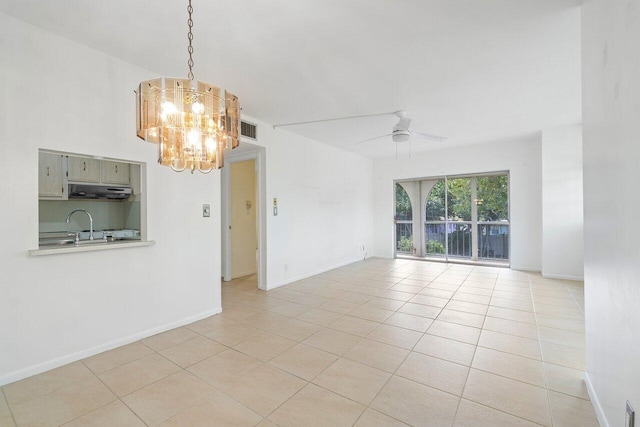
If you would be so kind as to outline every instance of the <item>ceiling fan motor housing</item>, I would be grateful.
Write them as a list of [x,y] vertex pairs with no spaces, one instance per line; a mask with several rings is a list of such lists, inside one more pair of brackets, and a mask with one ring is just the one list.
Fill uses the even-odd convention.
[[400,143],[404,142],[409,141],[410,137],[410,132],[407,130],[394,130],[392,134],[392,138],[393,142],[397,142]]

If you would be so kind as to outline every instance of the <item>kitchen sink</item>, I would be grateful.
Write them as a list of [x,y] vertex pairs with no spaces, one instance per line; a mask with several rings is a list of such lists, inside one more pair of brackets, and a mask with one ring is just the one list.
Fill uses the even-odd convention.
[[[100,244],[107,244],[113,242],[140,240],[140,235],[138,230],[98,230],[94,232],[94,240],[89,239],[90,234],[88,231],[74,232],[59,231],[55,232],[42,232],[39,236],[39,246],[42,247],[80,246]],[[74,240],[77,233],[79,237],[79,241]]]
[[59,246],[74,245],[74,239],[72,238],[40,238],[39,241],[39,246]]

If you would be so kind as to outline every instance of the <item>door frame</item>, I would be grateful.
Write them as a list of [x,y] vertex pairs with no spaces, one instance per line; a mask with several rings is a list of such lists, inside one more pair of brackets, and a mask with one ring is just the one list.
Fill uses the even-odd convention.
[[[255,160],[256,175],[257,239],[258,244],[257,259],[258,289],[266,290],[267,267],[266,262],[267,258],[266,219],[266,149],[248,142],[245,145],[253,145],[251,151],[239,153],[228,152],[224,160],[228,164],[249,160]],[[231,281],[231,221],[230,190],[231,186],[230,167],[223,167],[221,175],[221,199],[222,203],[221,210],[222,246],[222,280],[226,282]]]

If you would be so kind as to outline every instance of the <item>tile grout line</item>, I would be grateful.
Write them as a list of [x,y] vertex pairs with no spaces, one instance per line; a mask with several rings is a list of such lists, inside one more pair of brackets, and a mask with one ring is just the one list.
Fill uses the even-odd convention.
[[[416,342],[408,352],[407,354],[392,373],[368,404],[365,408],[379,412],[397,421],[401,422],[403,421],[397,419],[390,415],[377,410],[371,407],[371,405],[376,399],[379,395],[382,390],[386,387],[389,382],[395,375],[399,368],[404,364],[406,360],[413,351],[413,349],[420,341],[424,335],[422,332],[422,337],[416,341]],[[353,425],[355,425],[362,416],[366,410],[366,409],[360,415]],[[401,347],[394,346],[394,347],[401,348]],[[402,307],[401,305],[398,309]],[[380,342],[375,340],[373,341]],[[387,343],[382,343],[385,344]],[[369,365],[364,365],[367,366]]]
[[[303,386],[288,398],[282,402],[275,408],[266,416],[258,415],[262,416],[263,420],[267,420],[273,422],[268,418],[286,403],[297,395],[305,388],[311,384],[333,394],[335,394],[341,397],[351,401],[365,407],[365,410],[363,410],[354,423],[355,424],[365,411],[368,407],[368,405],[364,405],[351,399],[347,397],[330,390],[320,385],[313,383],[312,381],[319,376],[328,369],[334,364],[342,358],[342,355],[337,355],[333,353],[328,353],[338,357],[338,358],[312,378],[308,380],[299,376],[284,370],[280,369],[280,368],[269,363],[270,361],[274,359],[279,356],[275,356],[268,361],[264,362],[260,361],[264,364],[274,368],[300,379],[307,383]],[[315,333],[319,332],[323,329],[332,329],[327,326],[318,325],[314,324],[315,326],[319,326],[321,329],[310,336],[316,335]],[[219,390],[224,394],[235,401],[246,407],[245,405],[223,391]],[[293,340],[296,341],[296,345],[301,345],[299,344],[305,345],[303,341]],[[326,350],[317,349],[316,347],[311,346],[309,347],[319,350],[324,351]],[[363,338],[352,334],[348,334],[354,336],[360,339]],[[347,332],[341,331],[337,331],[345,333]],[[312,307],[313,309],[318,307]],[[358,344],[354,344],[354,346],[356,345]],[[245,375],[249,373],[245,373]],[[289,349],[285,350],[286,351]],[[235,350],[238,351],[240,350]],[[254,369],[249,372],[254,370]]]
[[[268,365],[273,367],[303,380],[306,381],[306,384],[270,412],[267,416],[262,418],[268,420],[268,417],[277,411],[281,407],[291,399],[299,393],[306,387],[311,384],[322,389],[358,404],[365,407],[365,408],[362,412],[354,422],[353,425],[357,423],[360,418],[369,407],[369,405],[363,405],[360,403],[343,395],[337,393],[313,382],[314,379],[321,375],[343,357],[343,355],[336,355],[333,353],[328,353],[338,357],[338,358],[312,378],[309,380],[300,377],[287,371],[285,371],[277,367],[270,364]],[[323,329],[332,329],[328,326],[315,325],[321,327]],[[297,341],[297,344],[301,344],[305,345],[302,341]],[[356,336],[361,341],[363,337]],[[337,332],[347,333],[343,331],[339,331]],[[314,349],[317,347],[309,346]],[[318,349],[317,350],[325,351],[326,350]],[[269,360],[273,360],[276,356]],[[355,347],[356,343],[351,348]],[[345,314],[342,318],[343,318],[347,315]],[[321,331],[319,329],[316,333]],[[353,334],[349,335],[357,336]],[[269,362],[265,362],[266,365]],[[312,337],[315,333],[311,335]],[[349,360],[348,358],[344,360]],[[358,361],[354,363],[359,363]],[[367,364],[363,366],[368,366]]]
[[[413,350],[425,333],[423,332],[421,338],[417,340],[415,344],[412,347],[407,353],[407,354],[390,375],[389,377],[371,400],[367,406],[367,408],[380,413],[388,417],[397,421],[402,422],[402,421],[390,415],[377,410],[371,407],[371,405],[379,395],[389,382],[396,374],[398,370],[406,360],[413,351]],[[398,310],[405,305],[409,301],[403,301],[403,303],[398,309],[394,310],[394,313],[398,313]],[[412,273],[409,273],[409,275],[397,282],[396,285],[400,282],[410,277]],[[407,349],[390,344],[386,343],[383,343],[384,344],[388,345],[405,350]],[[366,408],[358,418],[354,424],[360,419],[366,410]],[[378,342],[382,341],[372,340]],[[389,326],[394,326],[390,325],[386,324]],[[409,330],[411,329],[403,328]],[[431,283],[431,281],[428,282]],[[383,371],[388,372],[389,371]]]
[[[77,379],[68,384],[63,387],[59,387],[52,390],[47,393],[34,397],[28,399],[16,405],[19,406],[36,399],[45,397],[50,396],[56,393],[65,388],[77,385],[77,383],[80,383],[88,381],[88,379]],[[75,364],[80,364],[84,366],[91,375],[96,376],[91,369],[90,369],[84,364],[83,359],[80,359],[47,371],[23,379],[15,382],[21,381],[36,377],[67,366]],[[16,425],[19,425],[15,418],[13,411],[10,406],[4,390],[6,386],[2,386],[1,389],[6,402],[13,419]],[[67,423],[73,420],[71,420],[64,422]]]
[[[159,352],[176,346],[187,341],[183,341],[158,351],[150,347],[144,343],[140,340],[139,342],[149,349],[155,354],[172,364],[179,368],[179,370],[156,380],[150,383],[123,396],[120,396],[105,383],[104,383],[100,377],[96,374],[85,364],[83,360],[81,361],[85,366],[116,398],[118,400],[130,410],[143,424],[148,425],[124,400],[124,398],[144,389],[160,382],[173,375],[177,374],[181,372],[185,372],[212,386],[217,390],[219,389],[205,381],[201,378],[166,357]],[[114,368],[112,369],[116,369],[120,367],[139,360],[148,356],[144,356],[141,358],[139,358]],[[212,394],[214,393],[209,393],[201,399],[196,402],[196,404]],[[190,407],[195,406],[195,404],[188,406]],[[177,413],[172,415],[173,416],[177,415]],[[188,409],[187,407],[182,410]],[[103,405],[103,407],[109,405]],[[82,415],[83,416],[89,413]],[[90,411],[90,413],[94,411]],[[198,333],[194,331],[193,332]]]
[[[227,397],[260,416],[264,419],[266,418],[249,408],[241,402],[231,396],[215,385],[210,383],[197,375],[188,370],[189,367],[215,356],[217,353],[208,357],[185,368],[172,361],[160,353],[160,352],[186,342],[184,341],[158,351],[139,341],[148,348],[171,363],[179,367],[180,371],[170,374],[122,397],[125,397],[159,382],[181,371],[193,376],[203,382],[212,387],[215,391],[212,392],[205,395],[194,403],[182,409],[176,413],[170,416],[167,420],[162,420],[164,422],[185,411],[193,407],[215,393],[216,391],[223,394]],[[190,330],[200,336],[211,340],[227,348],[221,351],[233,350],[243,354],[242,352],[210,338],[198,332]],[[148,426],[129,405],[128,406],[120,396],[115,396],[128,408],[146,425]],[[257,367],[244,374],[245,375],[267,363],[260,360],[261,364]]]
[[[84,362],[84,360],[81,360],[82,364],[92,373],[97,380],[101,383],[114,395],[116,399],[106,404],[99,408],[97,408],[74,419],[75,420],[82,417],[87,415],[99,409],[103,408],[112,403],[116,401],[119,401],[126,407],[146,426],[149,425],[131,408],[110,388],[103,382],[101,378],[88,367]],[[139,358],[135,360],[140,360]],[[72,421],[74,420],[69,420]]]
[[529,288],[531,295],[532,302],[534,311],[534,316],[536,323],[536,331],[538,338],[538,346],[540,351],[542,368],[543,370],[543,376],[545,384],[545,394],[547,398],[547,406],[549,413],[549,418],[551,422],[551,427],[555,426],[553,415],[551,408],[550,396],[546,372],[544,368],[544,357],[543,352],[542,343],[538,326],[538,321],[537,317],[536,304],[534,299],[533,290],[531,283],[531,278],[529,275]]
[[[502,413],[525,421],[530,422],[534,424],[539,425],[539,424],[529,420],[513,414],[497,409],[491,407],[475,401],[471,400],[471,402]],[[497,374],[479,369],[480,371],[487,372],[493,375],[523,383],[528,384],[527,382],[519,380],[515,380],[512,378],[506,377],[502,375]],[[457,395],[451,393],[431,386],[426,386],[432,388],[433,388],[442,392],[453,395],[453,396],[460,397],[460,401],[458,404],[458,409],[461,402],[464,397],[460,396],[455,396]],[[446,359],[442,359],[435,356],[428,356],[432,357],[452,363],[460,364]],[[426,385],[411,379],[403,377],[401,377],[417,384]],[[458,290],[454,292],[450,300],[452,300],[456,293],[457,293],[464,283],[464,281],[458,288]],[[467,374],[467,380],[472,368],[473,369],[477,369],[469,366],[469,374]],[[495,289],[496,284],[493,284],[492,295]],[[469,344],[463,341],[454,340],[452,341],[461,342],[467,344]],[[512,354],[517,356],[521,356],[513,353],[505,352],[507,354]],[[485,319],[490,316],[484,315]],[[484,330],[484,323],[482,328],[479,329]],[[476,345],[476,351],[479,346],[480,345]],[[429,334],[426,331],[423,335]],[[517,336],[510,334],[504,334],[506,335]],[[475,349],[474,352],[474,356],[471,358],[475,357]],[[538,360],[536,359],[527,358],[533,360]],[[535,386],[533,383],[529,385]],[[493,349],[496,351],[500,351],[502,350],[497,350]],[[465,382],[465,389],[466,387],[466,380]],[[457,409],[456,411],[456,417],[457,415]],[[446,339],[452,339],[450,338],[445,338]],[[421,355],[422,353],[417,352]],[[522,323],[521,321],[517,323]],[[465,366],[464,364],[460,366]],[[441,337],[439,338],[443,338],[445,337]],[[497,283],[497,277],[496,280]],[[464,389],[463,392],[464,395]]]
[[[535,424],[539,424],[535,422],[511,413],[506,412],[499,409],[494,408],[478,402],[470,400],[475,403],[509,415]],[[470,368],[474,369],[504,378],[515,381],[525,384],[540,388],[543,388],[532,384],[528,383],[524,381],[508,377],[502,375],[476,368]],[[546,386],[546,378],[544,375],[544,369],[543,372],[543,378],[545,378],[545,386],[544,388],[547,395],[547,401],[548,399],[548,390]],[[505,352],[503,353],[524,357],[524,356],[514,354],[514,353]],[[491,350],[497,351],[504,352],[501,350],[493,349]],[[551,414],[550,406],[548,402],[549,408],[549,413]],[[538,338],[538,342],[540,346],[540,341]],[[543,360],[539,360],[541,364]],[[533,360],[537,359],[527,358]],[[504,335],[510,335],[509,333]],[[481,347],[484,348],[489,348],[487,347]],[[518,323],[523,323],[522,321]],[[537,324],[536,329],[537,331]]]
[[470,399],[462,398],[463,399],[468,400],[468,401],[478,405],[482,406],[491,410],[496,411],[502,414],[504,414],[510,417],[516,418],[520,420],[522,420],[528,423],[533,424],[537,426],[546,427],[542,424],[540,424],[536,422],[511,413],[506,412],[503,410],[494,408],[483,403],[478,402]]
[[[461,404],[464,397],[464,393],[467,387],[470,375],[473,368],[472,366],[473,364],[482,333],[483,328],[482,327],[481,331],[473,351],[473,355],[472,355],[469,367],[465,381],[456,410],[454,417],[454,424],[458,414]],[[495,283],[494,283],[489,301],[489,305],[495,288]],[[486,313],[483,322],[483,327],[486,320]],[[497,283],[497,277],[496,280]],[[488,307],[487,310],[488,313]]]
[[18,424],[13,413],[13,410],[12,410],[5,393],[4,386],[2,387],[0,387],[1,393],[2,391],[2,396],[6,404],[12,419],[15,426],[19,425]]
[[[582,371],[582,370],[572,367],[550,362],[545,362],[543,361],[543,369],[545,381],[545,388],[549,391],[553,391],[553,392],[574,398],[580,399],[591,403],[591,399],[585,399],[581,397],[573,395],[560,391],[552,390],[548,388],[546,370],[544,367],[545,364],[548,364],[561,367],[575,370]],[[582,310],[584,310],[577,301],[572,293],[567,289],[567,285],[561,282],[577,306]],[[579,334],[579,333],[558,328],[556,328],[545,326],[541,326],[547,328],[560,330],[574,333]],[[572,348],[581,350],[586,351],[586,350],[570,346],[566,346]],[[539,338],[540,346],[542,346],[543,339]],[[557,316],[550,316],[558,318],[563,319],[563,317]],[[536,322],[537,320],[537,313],[533,312],[536,316]],[[536,328],[538,331],[538,326],[536,323]],[[550,404],[550,397],[549,399],[549,406]],[[542,348],[541,351],[542,354]]]

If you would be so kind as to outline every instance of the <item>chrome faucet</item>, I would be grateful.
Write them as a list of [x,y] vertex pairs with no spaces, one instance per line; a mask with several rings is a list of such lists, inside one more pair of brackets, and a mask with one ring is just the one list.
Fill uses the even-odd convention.
[[84,209],[76,209],[69,213],[69,214],[66,219],[66,223],[69,224],[70,222],[71,216],[76,212],[83,212],[89,217],[90,225],[90,235],[89,240],[94,240],[93,231],[93,221],[92,217],[90,213]]

